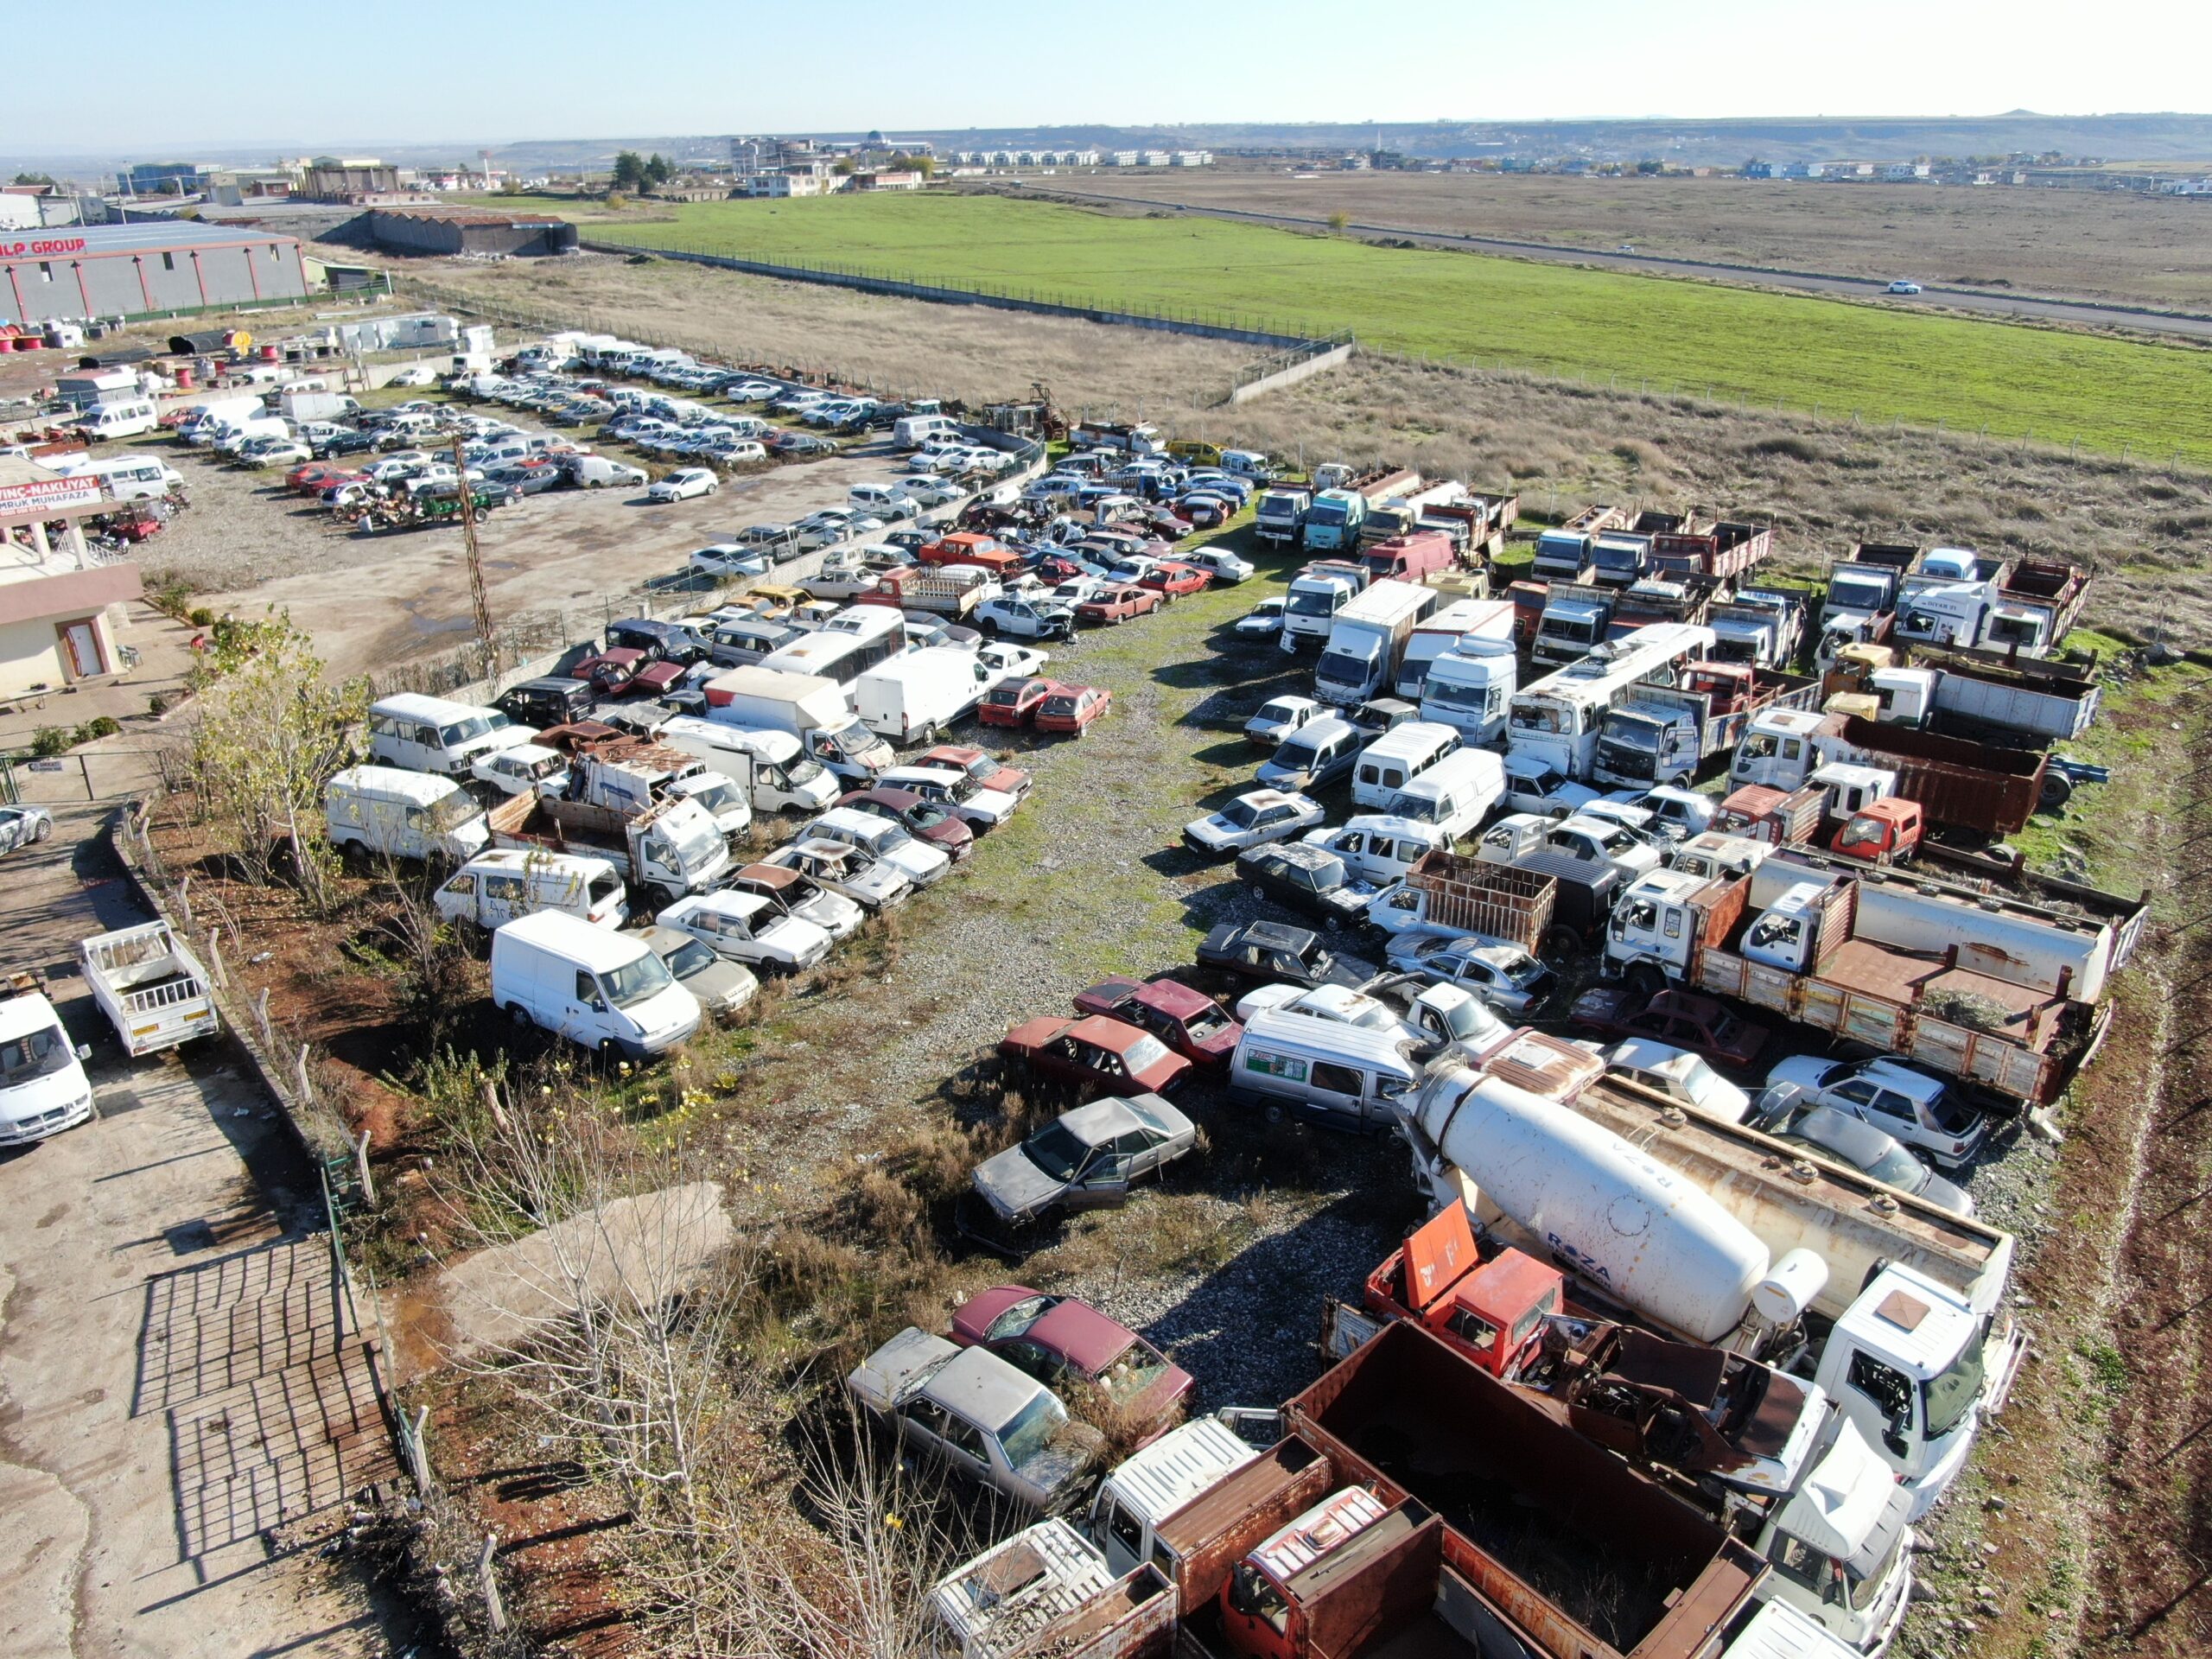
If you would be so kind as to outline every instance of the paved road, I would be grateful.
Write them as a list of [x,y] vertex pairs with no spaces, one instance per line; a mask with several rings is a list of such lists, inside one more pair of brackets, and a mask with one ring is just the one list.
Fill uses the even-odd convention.
[[[1804,271],[1683,259],[1353,221],[1344,228],[1358,235],[1401,238],[1428,245],[1492,251],[1548,263],[1593,265],[1636,272],[1746,283],[1906,308],[1936,306],[1948,310],[2212,340],[2212,316],[2139,310],[2120,305],[1926,284],[1922,296],[1888,296],[1878,282]],[[1041,194],[1104,202],[1166,208],[1196,214],[1298,228],[1326,228],[1325,218],[1260,212],[1109,193],[1086,193],[1046,185]]]
[[16,1659],[232,1659],[252,1656],[350,1659],[385,1650],[374,1611],[359,1592],[310,1554],[272,1553],[264,1536],[280,1523],[391,1474],[389,1453],[358,1357],[342,1357],[331,1337],[331,1272],[313,1179],[265,1101],[219,1051],[134,1063],[124,1058],[70,966],[73,942],[87,933],[147,918],[86,807],[62,814],[52,841],[6,860],[10,961],[43,969],[72,1037],[94,1045],[95,1122],[31,1148],[0,1154],[0,1651]]

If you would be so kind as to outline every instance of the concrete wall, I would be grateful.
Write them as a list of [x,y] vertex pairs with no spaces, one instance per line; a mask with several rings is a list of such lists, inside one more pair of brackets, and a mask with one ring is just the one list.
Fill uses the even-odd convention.
[[1348,343],[1314,353],[1274,372],[1236,385],[1230,390],[1226,401],[1232,405],[1240,404],[1271,391],[1291,385],[1316,374],[1342,365],[1351,354],[1353,347]]

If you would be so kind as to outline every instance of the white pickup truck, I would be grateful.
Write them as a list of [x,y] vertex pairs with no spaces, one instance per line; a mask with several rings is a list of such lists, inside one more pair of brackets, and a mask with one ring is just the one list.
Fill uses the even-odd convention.
[[136,1057],[169,1048],[220,1030],[207,969],[166,922],[158,921],[92,937],[79,946],[83,975],[97,1002],[115,1027],[127,1052]]

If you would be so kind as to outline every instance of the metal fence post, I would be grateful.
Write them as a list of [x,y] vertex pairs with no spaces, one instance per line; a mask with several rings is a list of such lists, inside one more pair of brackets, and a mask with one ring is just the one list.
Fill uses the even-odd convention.
[[478,1573],[486,1600],[491,1627],[495,1633],[505,1633],[509,1627],[493,1566],[498,1535],[496,1530],[486,1533],[478,1564]]

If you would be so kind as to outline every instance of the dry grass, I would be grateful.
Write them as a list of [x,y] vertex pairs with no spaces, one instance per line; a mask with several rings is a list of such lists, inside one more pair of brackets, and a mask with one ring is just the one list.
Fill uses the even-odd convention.
[[1590,179],[1389,174],[1333,174],[1299,181],[1279,171],[1223,170],[1122,177],[1109,172],[1069,179],[1069,189],[1320,218],[1341,211],[1357,222],[1609,250],[1626,242],[1643,253],[1808,270],[1883,280],[1898,276],[2203,310],[2212,308],[2212,270],[2202,256],[2208,229],[2202,204],[2182,199],[2061,189],[1861,184],[1781,184],[1732,179]]
[[983,308],[933,306],[765,279],[673,262],[632,264],[618,257],[588,255],[559,261],[518,261],[490,265],[438,261],[411,262],[405,267],[445,287],[481,296],[486,303],[574,316],[574,322],[739,361],[830,372],[851,382],[972,403],[1027,398],[1032,383],[1042,381],[1069,410],[1157,418],[1164,410],[1190,408],[1192,394],[1216,392],[1253,354],[1249,347]]
[[1909,430],[1901,433],[1675,397],[1587,389],[1519,375],[1434,367],[1368,358],[1242,408],[1209,412],[1207,435],[1293,458],[1393,459],[1483,487],[1518,489],[1526,515],[1555,515],[1592,500],[1694,504],[1713,513],[1773,522],[1788,565],[1812,570],[1861,539],[1947,544],[2085,563],[2100,574],[2091,619],[2140,635],[2162,623],[2190,645],[2212,643],[2212,476],[2053,448]]

